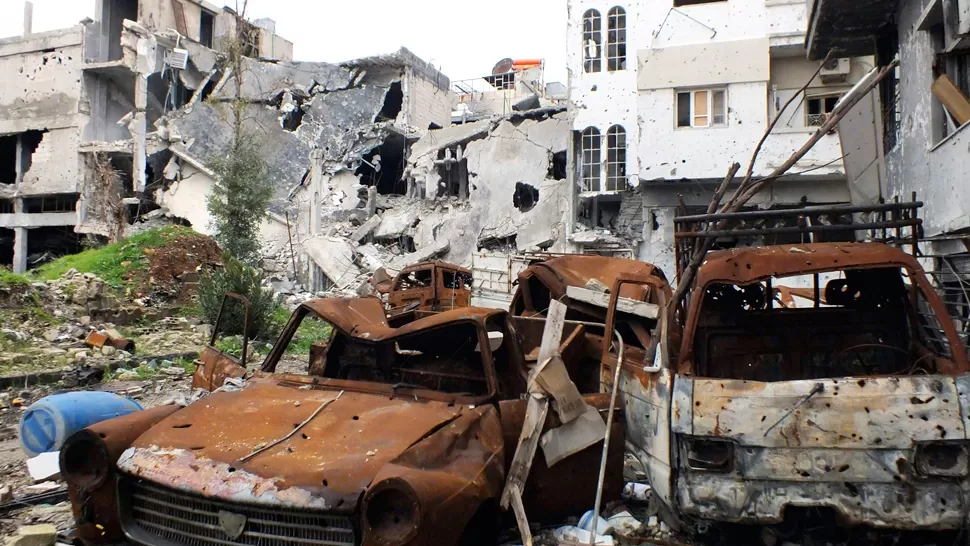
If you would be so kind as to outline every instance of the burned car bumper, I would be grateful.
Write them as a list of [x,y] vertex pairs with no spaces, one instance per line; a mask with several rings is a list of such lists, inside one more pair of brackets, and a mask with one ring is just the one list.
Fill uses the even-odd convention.
[[833,510],[839,523],[889,529],[951,530],[965,527],[970,506],[970,484],[966,476],[927,476],[920,473],[919,457],[914,450],[771,449],[743,447],[738,450],[736,470],[723,473],[700,471],[695,468],[681,468],[677,482],[677,492],[683,512],[695,518],[746,524],[775,524],[784,522],[786,509],[811,507]]

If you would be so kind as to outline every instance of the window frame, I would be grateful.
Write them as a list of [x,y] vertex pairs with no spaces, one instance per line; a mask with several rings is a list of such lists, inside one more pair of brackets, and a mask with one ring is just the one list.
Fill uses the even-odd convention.
[[627,65],[628,61],[627,54],[627,14],[625,9],[621,6],[614,6],[608,11],[607,18],[607,38],[606,59],[607,71],[614,72],[627,70]]
[[[819,127],[823,125],[825,120],[825,116],[832,113],[839,101],[845,96],[845,92],[826,92],[824,93],[806,93],[804,97],[803,104],[804,115],[803,120],[805,127]],[[817,100],[821,101],[821,113],[813,115],[819,116],[818,123],[812,123],[809,105],[811,100]],[[832,111],[826,111],[825,101],[831,98],[836,98],[835,104],[833,104]]]
[[[728,116],[729,109],[728,105],[729,101],[728,86],[714,87],[685,88],[674,90],[674,128],[679,130],[727,127],[729,125]],[[680,125],[680,98],[681,94],[688,94],[690,98],[690,110],[689,125]],[[714,114],[714,95],[721,92],[723,96],[723,121],[719,123],[714,123],[714,117],[718,114]],[[696,107],[696,94],[702,92],[707,94],[705,114],[698,114]],[[707,122],[704,126],[695,124],[697,117],[705,117]]]
[[626,173],[627,159],[627,133],[623,125],[615,124],[608,129],[606,136],[606,170],[605,191],[611,192],[628,190]]
[[[603,33],[602,16],[599,10],[592,8],[584,12],[582,20],[582,29],[581,52],[584,73],[597,73],[602,72],[603,64]],[[596,50],[595,55],[588,55],[588,46],[590,40],[596,44]]]
[[580,179],[582,192],[601,192],[603,171],[602,154],[603,135],[596,126],[589,126],[580,133]]

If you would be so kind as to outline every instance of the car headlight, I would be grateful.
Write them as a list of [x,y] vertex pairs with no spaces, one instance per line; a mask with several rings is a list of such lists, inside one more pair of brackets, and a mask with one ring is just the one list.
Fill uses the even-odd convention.
[[929,442],[917,445],[914,467],[919,473],[926,476],[947,477],[962,477],[967,475],[970,468],[970,455],[966,444],[958,442]]
[[70,484],[89,490],[95,489],[104,483],[110,472],[111,462],[106,445],[96,433],[88,430],[81,430],[68,438],[61,449],[60,458],[60,467],[63,478]]
[[684,441],[684,454],[689,468],[695,470],[726,473],[734,470],[735,464],[735,447],[733,442],[723,440],[707,438],[693,438],[687,437]]
[[404,480],[393,478],[382,482],[372,488],[365,499],[362,518],[368,535],[375,537],[379,543],[388,546],[400,546],[413,539],[417,532],[420,519],[420,506],[414,491]]

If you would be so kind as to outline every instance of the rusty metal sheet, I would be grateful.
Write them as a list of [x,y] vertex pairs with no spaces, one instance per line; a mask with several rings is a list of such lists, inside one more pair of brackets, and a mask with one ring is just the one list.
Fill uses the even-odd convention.
[[[966,437],[958,391],[953,377],[940,375],[920,376],[851,378],[764,383],[721,379],[694,379],[693,434],[729,438],[743,446],[908,449],[920,441],[962,439]],[[824,390],[808,398],[817,384],[822,384]],[[794,408],[802,398],[805,402]]]
[[381,302],[376,298],[360,298],[340,299],[315,299],[301,305],[348,335],[370,341],[384,341],[464,320],[470,320],[483,324],[491,318],[505,314],[504,310],[486,308],[468,307],[449,310],[419,318],[398,328],[390,327]]
[[908,270],[922,270],[915,258],[899,249],[884,244],[867,242],[863,243],[820,243],[793,245],[775,245],[759,247],[745,247],[709,252],[697,273],[695,287],[705,287],[713,283],[749,284],[773,277],[780,277],[825,271],[866,267],[902,267]]

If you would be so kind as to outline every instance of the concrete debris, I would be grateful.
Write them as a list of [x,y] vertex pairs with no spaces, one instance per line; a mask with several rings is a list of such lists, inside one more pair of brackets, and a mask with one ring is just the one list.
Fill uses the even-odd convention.
[[52,480],[58,480],[60,477],[59,451],[42,453],[27,460],[28,473],[35,482],[44,482]]
[[6,546],[53,546],[56,542],[58,530],[54,525],[48,524],[40,524],[42,525],[23,526],[19,528],[17,534],[11,537],[7,538]]

